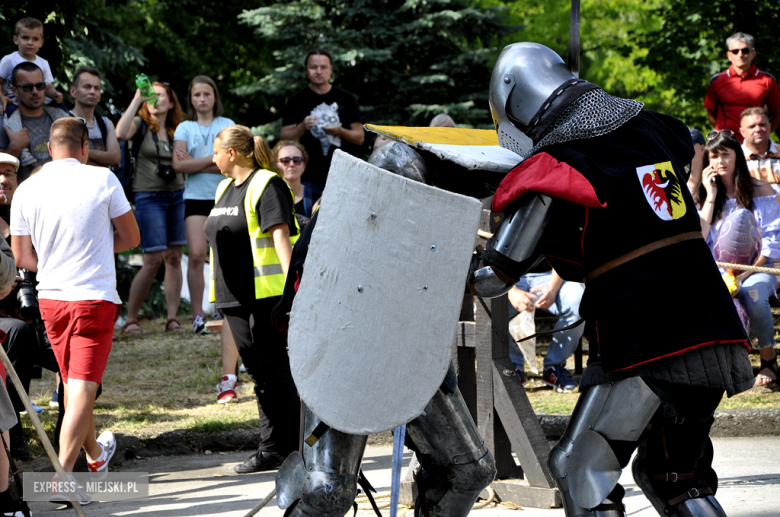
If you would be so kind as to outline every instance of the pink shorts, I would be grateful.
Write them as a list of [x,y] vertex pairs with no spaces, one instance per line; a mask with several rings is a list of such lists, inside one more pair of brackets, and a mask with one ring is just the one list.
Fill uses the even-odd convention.
[[39,303],[46,330],[59,366],[63,382],[67,383],[69,378],[100,383],[105,369],[112,344],[114,325],[120,313],[121,306],[108,301],[99,300],[83,301],[59,301],[40,298]]

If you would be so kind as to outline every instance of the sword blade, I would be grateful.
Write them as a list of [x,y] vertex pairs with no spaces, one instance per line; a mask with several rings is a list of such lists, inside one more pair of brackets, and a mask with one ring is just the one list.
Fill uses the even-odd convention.
[[580,60],[580,13],[581,9],[580,4],[580,0],[572,0],[571,5],[570,30],[569,41],[569,59],[568,61],[570,70],[574,76],[579,78]]
[[406,425],[395,428],[393,432],[394,438],[393,448],[392,467],[391,494],[390,517],[397,517],[398,506],[398,502],[400,494],[401,470],[402,469],[404,446],[406,429]]

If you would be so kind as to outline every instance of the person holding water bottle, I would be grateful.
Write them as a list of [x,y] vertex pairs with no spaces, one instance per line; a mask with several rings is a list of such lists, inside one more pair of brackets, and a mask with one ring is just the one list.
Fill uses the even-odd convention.
[[143,265],[131,283],[126,321],[122,332],[126,334],[136,334],[144,332],[138,324],[138,314],[160,266],[165,262],[165,276],[164,280],[167,314],[166,331],[184,330],[176,318],[180,301],[182,282],[181,258],[184,246],[187,242],[184,225],[183,177],[175,172],[172,163],[173,149],[172,145],[175,129],[183,119],[183,114],[176,96],[169,84],[155,81],[152,85],[154,96],[137,89],[133,99],[117,124],[116,131],[119,140],[133,141],[133,145],[139,145],[132,188],[134,195],[136,217],[141,233],[141,245],[143,253]]

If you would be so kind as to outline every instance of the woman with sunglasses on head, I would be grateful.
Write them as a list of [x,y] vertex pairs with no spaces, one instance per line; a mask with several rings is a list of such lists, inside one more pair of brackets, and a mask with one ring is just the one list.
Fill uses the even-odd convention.
[[212,250],[211,261],[211,299],[226,317],[244,365],[255,384],[261,431],[261,439],[257,452],[235,468],[238,473],[258,472],[278,468],[289,453],[298,449],[300,404],[290,370],[285,336],[275,330],[271,316],[274,308],[281,298],[292,251],[292,245],[298,238],[300,232],[294,217],[294,199],[291,190],[275,170],[270,149],[260,136],[254,137],[246,126],[231,126],[220,131],[214,142],[213,161],[227,178],[218,186],[215,203],[205,225],[205,231]]
[[[743,151],[732,130],[712,131],[707,137],[701,183],[694,193],[694,199],[698,205],[703,235],[712,250],[716,235],[726,217],[734,211],[743,208],[752,212],[760,226],[762,241],[761,254],[753,266],[775,267],[773,261],[780,259],[780,206],[770,185],[752,178],[749,173]],[[773,319],[768,299],[777,292],[777,279],[771,274],[746,271],[737,276],[743,285],[736,297],[748,313],[751,331],[757,339],[756,348],[760,350],[761,368],[755,382],[755,386],[762,386],[777,382],[777,372]]]
[[295,213],[300,225],[306,225],[310,219],[314,210],[314,206],[319,196],[315,196],[312,190],[301,182],[301,178],[305,170],[308,159],[308,155],[305,149],[299,142],[291,140],[280,140],[273,149],[273,158],[278,169],[282,171],[282,177],[294,194],[295,200]]
[[231,120],[222,116],[223,108],[219,92],[215,83],[209,76],[199,75],[192,79],[188,91],[188,106],[186,120],[177,127],[174,137],[174,147],[173,164],[177,173],[186,175],[184,194],[185,212],[185,224],[188,246],[188,261],[187,278],[193,314],[193,333],[204,334],[206,321],[203,312],[204,277],[203,269],[206,259],[207,246],[204,225],[214,203],[216,188],[223,179],[219,170],[212,160],[214,140],[218,132],[224,128],[236,124]]
[[132,189],[134,194],[135,214],[141,233],[141,245],[143,253],[143,265],[134,278],[130,289],[126,321],[122,333],[134,334],[143,332],[138,323],[138,314],[161,264],[165,262],[165,293],[167,313],[166,331],[179,331],[183,329],[176,318],[180,301],[182,282],[181,261],[183,246],[187,243],[184,222],[183,177],[175,173],[172,163],[173,151],[173,139],[176,127],[183,119],[183,114],[176,95],[167,83],[154,82],[152,86],[156,94],[156,106],[153,97],[144,97],[139,89],[116,126],[117,138],[138,145]]

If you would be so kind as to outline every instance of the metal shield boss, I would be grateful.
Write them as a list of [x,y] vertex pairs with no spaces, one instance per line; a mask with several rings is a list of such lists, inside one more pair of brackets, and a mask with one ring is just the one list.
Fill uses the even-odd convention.
[[442,382],[447,371],[481,210],[481,202],[400,177],[337,150],[334,155],[317,223],[311,238],[304,274],[291,311],[288,344],[292,372],[299,394],[310,409],[330,427],[349,434],[370,434],[394,428],[419,416]]

